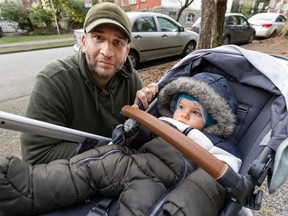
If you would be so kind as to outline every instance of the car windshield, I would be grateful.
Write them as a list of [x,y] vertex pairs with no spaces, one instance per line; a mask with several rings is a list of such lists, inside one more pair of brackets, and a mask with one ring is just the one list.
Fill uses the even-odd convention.
[[272,21],[275,16],[274,14],[264,13],[266,14],[258,14],[251,17],[250,20],[261,20],[268,21]]

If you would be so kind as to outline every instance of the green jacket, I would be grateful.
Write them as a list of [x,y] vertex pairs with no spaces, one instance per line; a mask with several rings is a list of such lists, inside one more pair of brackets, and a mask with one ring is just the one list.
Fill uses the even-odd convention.
[[[106,87],[102,89],[94,85],[87,68],[85,57],[80,49],[79,53],[61,60],[55,61],[49,64],[37,75],[26,113],[27,117],[54,124],[107,137],[111,137],[112,132],[116,125],[123,123],[125,119],[120,112],[123,106],[129,104],[133,104],[137,91],[143,87],[139,77],[128,60],[123,67],[110,81]],[[75,155],[79,147],[78,143],[65,142],[58,139],[23,133],[21,133],[22,158],[32,164],[45,163],[58,159],[68,159]]]

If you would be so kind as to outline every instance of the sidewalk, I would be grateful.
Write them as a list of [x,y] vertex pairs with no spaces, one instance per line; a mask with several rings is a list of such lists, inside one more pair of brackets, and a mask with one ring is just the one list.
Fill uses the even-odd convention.
[[60,39],[48,40],[34,41],[26,42],[12,43],[4,44],[0,44],[0,48],[14,47],[27,46],[35,45],[39,44],[56,43],[61,42],[65,42],[74,41],[73,38],[68,38],[64,39]]

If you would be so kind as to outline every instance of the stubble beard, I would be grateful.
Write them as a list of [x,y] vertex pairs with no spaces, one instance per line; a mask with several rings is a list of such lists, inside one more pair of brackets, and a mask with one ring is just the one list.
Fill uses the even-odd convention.
[[96,70],[97,63],[96,59],[95,61],[92,61],[89,55],[84,55],[86,56],[86,60],[88,68],[92,76],[96,78],[104,81],[108,81],[121,69],[125,62],[126,61],[124,61],[116,67],[113,73],[107,74],[107,75]]

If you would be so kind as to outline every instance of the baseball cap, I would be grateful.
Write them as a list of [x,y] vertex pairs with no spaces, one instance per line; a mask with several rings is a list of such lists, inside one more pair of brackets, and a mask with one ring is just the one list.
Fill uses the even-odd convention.
[[127,15],[124,10],[123,10],[117,5],[113,3],[105,2],[101,2],[103,3],[98,3],[89,9],[84,22],[84,31],[89,33],[92,30],[96,27],[102,24],[113,24],[121,28],[126,35],[130,43],[131,41],[131,23]]

